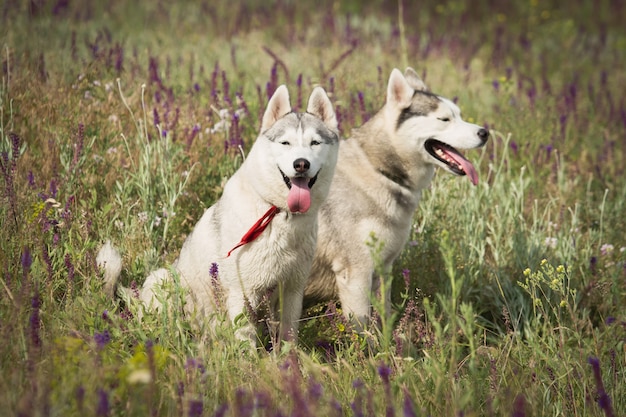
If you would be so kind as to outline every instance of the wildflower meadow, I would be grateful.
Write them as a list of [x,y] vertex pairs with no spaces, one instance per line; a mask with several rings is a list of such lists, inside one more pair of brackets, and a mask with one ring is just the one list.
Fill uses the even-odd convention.
[[[626,412],[626,7],[623,0],[425,1],[243,1],[5,0],[0,7],[0,410],[2,415],[26,416],[620,416]],[[361,332],[352,327],[336,302],[308,306],[301,321],[299,341],[274,347],[268,322],[259,316],[258,349],[234,338],[233,325],[223,316],[211,331],[201,335],[182,312],[182,298],[177,286],[164,290],[165,308],[154,312],[105,296],[95,254],[107,238],[123,253],[122,282],[136,292],[150,270],[172,264],[196,221],[217,198],[256,138],[267,99],[280,84],[287,84],[294,109],[302,110],[313,87],[324,86],[336,110],[342,138],[383,107],[390,70],[412,66],[434,92],[456,101],[466,120],[487,127],[491,136],[485,148],[463,152],[479,171],[479,184],[438,171],[414,216],[411,235],[391,274],[382,278],[392,289],[393,315],[387,318],[383,303],[373,296],[373,326]],[[371,241],[374,259],[383,241]],[[216,279],[219,267],[207,272],[207,279]]]

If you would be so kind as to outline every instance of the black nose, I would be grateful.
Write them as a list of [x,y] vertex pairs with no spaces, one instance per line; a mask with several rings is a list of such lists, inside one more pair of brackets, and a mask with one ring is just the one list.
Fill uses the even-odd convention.
[[303,158],[299,158],[294,161],[293,166],[297,173],[304,173],[309,170],[310,166],[310,162],[307,160]]
[[482,128],[477,132],[477,134],[478,136],[483,143],[485,143],[487,140],[489,136],[489,132],[486,129]]

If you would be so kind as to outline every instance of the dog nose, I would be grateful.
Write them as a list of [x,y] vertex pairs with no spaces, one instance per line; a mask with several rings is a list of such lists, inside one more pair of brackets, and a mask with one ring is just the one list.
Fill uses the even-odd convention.
[[482,128],[477,132],[477,134],[478,136],[483,143],[485,143],[487,140],[489,136],[489,132],[486,129]]
[[299,158],[294,161],[293,166],[297,173],[304,173],[309,170],[310,166],[310,162],[307,160],[303,158]]

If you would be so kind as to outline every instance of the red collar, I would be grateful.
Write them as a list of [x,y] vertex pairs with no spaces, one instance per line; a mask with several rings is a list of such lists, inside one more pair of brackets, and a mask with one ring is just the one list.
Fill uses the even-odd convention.
[[280,211],[276,206],[272,205],[268,211],[247,231],[241,239],[239,243],[228,252],[227,257],[229,257],[234,250],[256,239],[266,228],[272,220],[276,214]]

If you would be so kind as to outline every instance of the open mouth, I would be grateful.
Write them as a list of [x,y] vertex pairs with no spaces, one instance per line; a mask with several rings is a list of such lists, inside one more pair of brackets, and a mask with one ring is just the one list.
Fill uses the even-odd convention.
[[282,177],[289,190],[287,198],[287,205],[291,213],[306,213],[309,209],[311,205],[311,189],[317,180],[319,172],[312,178],[302,177],[296,177],[290,178],[279,168]]
[[[283,180],[289,189],[293,188],[292,187],[292,180],[284,174],[284,173],[279,167],[279,170],[283,178]],[[318,172],[314,177],[310,178],[307,184],[308,188],[311,189],[315,183],[318,177],[319,171]],[[307,180],[306,179],[305,177],[295,177],[294,180],[300,179],[303,181]]]
[[449,171],[457,175],[467,175],[475,186],[478,182],[478,175],[473,165],[454,148],[453,147],[435,139],[428,139],[425,143],[425,148],[429,154],[439,161],[446,165]]

